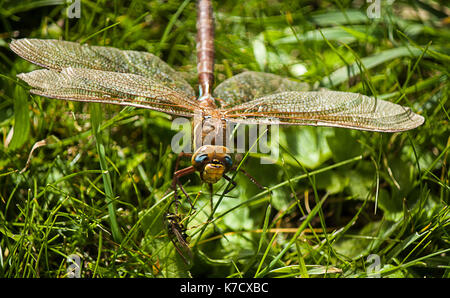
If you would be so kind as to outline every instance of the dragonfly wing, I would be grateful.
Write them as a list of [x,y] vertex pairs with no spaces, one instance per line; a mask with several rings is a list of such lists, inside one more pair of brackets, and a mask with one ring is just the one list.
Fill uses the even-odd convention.
[[297,82],[280,76],[268,73],[247,71],[234,76],[224,81],[215,88],[213,96],[222,102],[222,107],[229,107],[246,102],[250,101],[254,99],[276,93],[287,91],[306,91],[309,89],[306,83]]
[[227,120],[238,123],[260,123],[271,124],[275,123],[284,124],[341,127],[362,130],[388,132],[396,132],[409,130],[420,126],[424,121],[423,117],[413,112],[409,108],[386,101],[354,93],[331,91],[307,92],[297,92],[284,92],[256,99],[231,108],[222,110]]
[[83,45],[73,42],[58,40],[28,39],[24,39],[14,40],[10,43],[10,47],[16,54],[33,63],[46,68],[60,71],[65,68],[83,68],[134,74],[153,79],[179,92],[183,92],[190,97],[195,95],[193,88],[185,81],[181,74],[172,69],[169,65],[153,54],[141,51],[121,50],[112,47]]
[[173,90],[153,79],[134,74],[113,72],[92,69],[74,68],[65,68],[60,71],[44,69],[34,71],[27,73],[19,74],[18,77],[26,82],[33,88],[31,92],[35,94],[47,97],[68,100],[87,102],[95,102],[140,107],[187,117],[192,117],[198,105],[194,98],[186,98],[185,94]]

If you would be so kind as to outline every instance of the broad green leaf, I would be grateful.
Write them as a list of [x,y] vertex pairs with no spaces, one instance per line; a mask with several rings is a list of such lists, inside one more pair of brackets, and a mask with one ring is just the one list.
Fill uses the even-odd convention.
[[[402,57],[418,57],[422,54],[422,50],[412,47],[405,46],[392,49],[385,50],[379,53],[361,59],[361,63],[363,64],[366,69],[371,69],[381,64],[394,59]],[[351,77],[358,75],[360,72],[360,68],[356,62],[347,67],[347,66],[342,67],[338,69],[322,80],[322,84],[326,87],[330,87],[335,86],[347,80]]]
[[[242,205],[241,207],[227,214],[223,217],[225,225],[231,229],[235,231],[240,230],[247,230],[251,229],[254,225],[253,220],[250,215],[250,211],[248,207]],[[220,204],[217,210],[218,214],[225,212],[230,209],[242,203],[245,200],[241,197],[236,198],[231,198],[223,200]]]
[[396,187],[393,187],[393,198],[400,200],[404,198],[412,198],[408,195],[411,190],[413,186],[414,176],[414,167],[412,164],[400,159],[395,159],[390,161],[389,160],[389,165],[392,171],[393,177],[395,179],[395,183]]
[[311,169],[316,168],[331,157],[331,152],[327,142],[327,137],[333,134],[333,129],[318,127],[300,127],[298,128],[286,130],[286,133],[280,137],[281,141],[287,144],[296,158],[306,167]]
[[351,158],[362,154],[362,150],[361,145],[354,136],[355,132],[350,130],[344,129],[335,129],[334,134],[327,136],[327,143],[333,155],[333,161],[337,162]]
[[321,26],[351,24],[366,23],[370,20],[365,13],[361,10],[346,10],[345,13],[338,11],[333,11],[324,13],[316,14],[311,16],[313,22]]
[[334,194],[342,192],[346,186],[350,183],[350,179],[344,174],[339,171],[338,172],[332,171],[326,173],[317,175],[316,184],[317,188],[320,189],[324,189],[330,194]]
[[347,174],[349,181],[348,187],[352,196],[358,199],[363,200],[367,199],[367,197],[371,195],[372,189],[374,185],[374,176],[375,176],[374,172],[370,172],[368,169],[373,165],[369,161],[364,161],[360,163],[360,167],[356,170],[353,169],[348,171]]
[[258,64],[260,70],[263,71],[265,68],[267,64],[267,51],[263,40],[257,39],[255,39],[252,44],[253,48],[253,52],[255,59]]
[[350,32],[341,27],[336,27],[324,28],[308,31],[302,34],[294,35],[288,35],[273,42],[277,45],[292,44],[296,44],[300,41],[324,41],[324,37],[330,41],[339,41],[344,43],[349,44],[356,41],[355,31],[361,33],[361,30],[365,30],[366,26],[355,26],[351,27],[353,31]]
[[367,254],[370,254],[372,248],[370,244],[373,240],[371,239],[376,236],[379,230],[381,222],[370,222],[365,226],[355,235],[343,238],[333,245],[333,248],[336,249],[336,252],[344,256],[355,260]]
[[[357,40],[362,41],[370,42],[371,43],[376,42],[377,39],[372,35],[367,34],[367,33],[356,30],[354,28],[350,27],[342,26],[341,28],[357,39]],[[341,42],[343,42],[342,40]]]
[[[286,191],[286,189],[284,188],[279,188],[281,189],[276,189],[272,191],[272,193],[271,202],[275,210],[286,210],[288,207],[292,202],[294,198],[290,198],[290,192]],[[295,186],[294,182],[293,183]]]
[[402,208],[402,200],[396,197],[391,196],[387,190],[385,189],[380,189],[378,195],[378,202],[377,204],[379,208],[383,211],[384,218],[390,221],[394,221],[394,222],[402,219],[404,215]]

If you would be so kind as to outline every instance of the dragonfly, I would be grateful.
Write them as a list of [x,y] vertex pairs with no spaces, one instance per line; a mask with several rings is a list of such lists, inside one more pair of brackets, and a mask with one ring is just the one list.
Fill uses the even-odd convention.
[[415,113],[409,108],[387,101],[356,93],[327,90],[323,91],[306,91],[303,83],[269,73],[246,71],[226,79],[214,88],[214,21],[211,0],[199,0],[197,4],[197,36],[196,43],[198,86],[198,95],[182,75],[156,56],[148,52],[118,49],[113,47],[89,45],[60,40],[24,39],[13,40],[10,44],[10,49],[23,58],[44,68],[17,75],[31,87],[30,93],[46,97],[64,100],[121,105],[153,110],[192,119],[193,135],[193,150],[191,154],[191,165],[183,169],[176,169],[173,175],[172,189],[176,191],[178,186],[188,198],[179,178],[198,172],[203,182],[211,186],[223,178],[229,180],[227,173],[237,169],[231,151],[219,140],[204,142],[207,136],[220,134],[231,124],[272,124],[275,117],[281,125],[336,127],[377,132],[401,132],[413,129],[423,124],[425,118]]

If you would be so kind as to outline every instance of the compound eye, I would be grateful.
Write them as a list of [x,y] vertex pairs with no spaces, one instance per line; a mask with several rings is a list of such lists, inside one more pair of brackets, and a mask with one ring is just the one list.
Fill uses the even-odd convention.
[[233,163],[233,162],[232,158],[228,155],[227,154],[224,158],[224,161],[227,167],[231,167]]
[[208,159],[208,154],[202,154],[200,155],[195,157],[194,161],[197,163],[202,163],[206,160]]

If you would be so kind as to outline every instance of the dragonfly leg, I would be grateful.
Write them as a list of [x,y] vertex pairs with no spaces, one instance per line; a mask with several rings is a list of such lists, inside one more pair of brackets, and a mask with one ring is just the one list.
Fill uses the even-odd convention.
[[178,209],[180,198],[180,197],[175,191],[174,198],[167,209],[167,210],[171,210],[170,209],[173,203],[175,206],[175,214],[178,214]]
[[180,152],[178,156],[177,157],[175,165],[175,170],[173,171],[177,172],[179,167],[179,163],[182,157],[190,157],[188,158],[192,157],[192,153],[190,153]]
[[256,179],[244,170],[242,168],[238,170],[243,173],[245,175],[246,175],[249,180],[256,185],[259,189],[264,190],[267,188],[263,186],[258,182],[257,183]]
[[[181,152],[177,157],[175,165],[174,173],[176,173],[178,172],[179,164],[182,157],[191,157],[192,155],[192,153],[187,153]],[[174,179],[173,179],[171,188],[168,189],[164,194],[164,196],[168,194],[170,191],[170,189],[174,190],[176,196],[176,186],[178,183],[179,182],[175,181],[175,174],[174,175]],[[184,190],[181,186],[180,188]]]
[[194,207],[191,200],[190,200],[189,196],[185,190],[184,189],[179,179],[182,177],[195,172],[195,168],[193,166],[189,166],[189,167],[176,171],[174,174],[171,187],[175,192],[176,194],[177,190],[177,186],[179,187],[188,200],[192,208],[194,209]]
[[223,175],[223,178],[230,182],[232,185],[232,187],[228,189],[225,190],[227,191],[223,194],[226,194],[233,190],[237,185],[237,183],[229,177],[225,175]]

